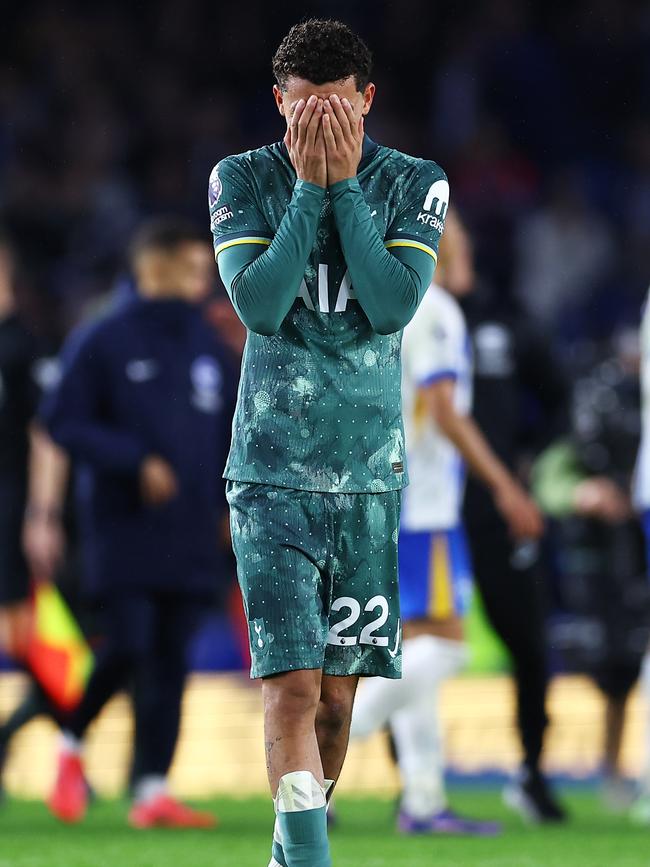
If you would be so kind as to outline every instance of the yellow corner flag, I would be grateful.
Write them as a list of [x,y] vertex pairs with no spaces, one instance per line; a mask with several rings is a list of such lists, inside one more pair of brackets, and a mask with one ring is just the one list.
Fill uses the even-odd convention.
[[54,584],[35,584],[33,595],[33,623],[27,658],[29,668],[48,695],[62,710],[69,711],[75,708],[83,694],[87,680],[93,666],[93,654],[69,608]]

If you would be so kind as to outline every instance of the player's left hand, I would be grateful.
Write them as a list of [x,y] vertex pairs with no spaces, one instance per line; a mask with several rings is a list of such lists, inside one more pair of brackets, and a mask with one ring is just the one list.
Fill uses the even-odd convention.
[[361,159],[364,133],[364,117],[357,118],[350,102],[346,99],[341,100],[336,94],[332,94],[324,103],[322,125],[325,142],[327,162],[328,182],[330,186],[339,181],[355,177]]

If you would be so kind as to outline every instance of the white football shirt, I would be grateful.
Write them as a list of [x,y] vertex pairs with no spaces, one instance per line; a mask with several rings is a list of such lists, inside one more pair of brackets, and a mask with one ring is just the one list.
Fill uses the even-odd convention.
[[406,446],[410,483],[403,495],[402,514],[402,528],[413,531],[442,530],[454,527],[459,523],[465,480],[464,462],[456,448],[440,431],[431,415],[425,412],[420,389],[440,379],[454,380],[454,405],[461,414],[470,414],[472,399],[472,367],[470,341],[463,313],[454,298],[437,284],[431,284],[415,316],[404,331],[402,354],[402,393]]

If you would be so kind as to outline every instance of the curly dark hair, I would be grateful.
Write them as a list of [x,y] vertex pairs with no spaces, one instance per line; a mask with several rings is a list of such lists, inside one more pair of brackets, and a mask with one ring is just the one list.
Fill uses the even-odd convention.
[[361,38],[341,21],[315,18],[294,25],[282,41],[273,58],[273,71],[279,86],[284,89],[289,78],[293,76],[307,80],[317,85],[342,80],[354,75],[358,91],[363,91],[370,79],[372,60],[371,52]]

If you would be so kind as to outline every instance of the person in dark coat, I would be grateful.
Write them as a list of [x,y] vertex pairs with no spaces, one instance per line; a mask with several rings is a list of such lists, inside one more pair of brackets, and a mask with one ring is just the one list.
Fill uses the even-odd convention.
[[63,729],[57,780],[49,802],[50,810],[63,821],[77,822],[85,815],[88,799],[80,751],[86,729],[107,702],[120,688],[132,683],[138,760],[129,822],[135,826],[212,826],[213,817],[191,810],[169,796],[167,778],[178,736],[188,647],[203,609],[211,603],[220,575],[219,541],[226,510],[222,473],[228,447],[236,381],[227,352],[203,317],[201,304],[211,288],[214,267],[209,244],[193,226],[174,220],[157,220],[142,227],[133,244],[132,263],[137,291],[98,321],[72,334],[64,348],[61,383],[42,405],[42,419],[53,439],[69,453],[75,467],[86,588],[99,605],[104,640],[83,701]]

